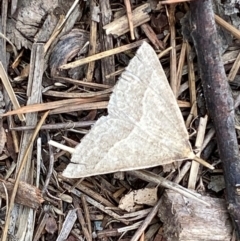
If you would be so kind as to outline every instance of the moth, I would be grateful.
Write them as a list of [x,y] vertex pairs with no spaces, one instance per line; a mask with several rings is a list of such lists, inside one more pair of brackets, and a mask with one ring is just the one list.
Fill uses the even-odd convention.
[[70,178],[77,178],[129,170],[143,169],[160,165],[164,165],[177,160],[193,159],[212,169],[213,167],[203,160],[195,156],[192,149],[182,115],[159,60],[154,50],[148,43],[144,42],[140,47],[136,54],[120,77],[114,88],[108,104],[108,115],[99,118],[88,134],[82,139],[80,144],[74,150],[72,156],[71,161],[63,172],[63,176]]

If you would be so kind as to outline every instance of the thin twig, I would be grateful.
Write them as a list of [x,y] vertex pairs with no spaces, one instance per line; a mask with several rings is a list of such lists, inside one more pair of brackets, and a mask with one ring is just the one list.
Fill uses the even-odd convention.
[[132,43],[109,50],[96,54],[92,56],[87,57],[83,59],[78,60],[71,63],[65,64],[61,66],[60,65],[60,69],[68,69],[83,65],[106,57],[120,53],[137,47],[141,45],[144,41],[148,43],[148,39],[144,39],[142,40],[137,41],[133,43]]
[[124,0],[124,2],[126,9],[128,21],[130,32],[131,39],[134,40],[135,38],[134,33],[134,29],[133,25],[132,16],[131,4],[130,0]]

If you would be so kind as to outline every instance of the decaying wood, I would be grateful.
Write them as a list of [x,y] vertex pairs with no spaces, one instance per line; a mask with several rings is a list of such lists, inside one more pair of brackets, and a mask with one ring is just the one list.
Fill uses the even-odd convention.
[[[126,15],[125,15],[122,17],[118,18],[110,23],[104,26],[104,30],[106,31],[106,34],[112,34],[112,35],[117,37],[122,35],[130,30],[129,28],[128,19]],[[147,3],[138,7],[132,11],[132,17],[133,27],[135,27],[139,26],[144,23],[149,21],[150,19],[150,17],[148,13],[151,11],[150,7],[151,6]]]
[[[19,50],[22,47],[28,48],[32,48],[33,39],[38,32],[41,25],[43,19],[47,16],[48,12],[52,12],[58,5],[58,1],[54,0],[50,2],[42,0],[38,1],[39,0],[29,1],[23,1],[21,0],[19,6],[18,11],[16,11],[12,19],[8,19],[7,28],[7,35],[10,39],[16,46]],[[46,34],[48,30],[51,33],[50,29],[54,26],[49,24],[49,27],[44,29]]]
[[[103,29],[103,27],[111,22],[112,15],[112,11],[110,5],[110,1],[108,0],[104,0],[106,1],[101,1],[99,2],[101,10],[101,27],[100,25],[101,33],[100,31],[101,38],[100,36],[101,42],[101,47],[102,51],[104,51],[113,49],[113,41],[112,36],[108,35],[107,35]],[[115,76],[111,76],[110,78],[105,77],[115,71],[115,61],[114,56],[109,56],[109,57],[102,59],[101,60],[101,68],[102,72],[103,84],[107,84],[111,85],[111,86],[115,84]]]
[[231,215],[232,219],[236,226],[237,232],[240,237],[240,205],[239,207],[240,199],[238,187],[240,182],[239,175],[240,171],[239,150],[235,129],[234,110],[234,106],[232,97],[229,88],[226,75],[219,50],[218,40],[211,1],[195,1],[190,3],[191,15],[190,25],[195,27],[191,31],[191,33],[197,53],[201,77],[203,84],[206,101],[208,108],[209,114],[212,119],[215,128],[220,157],[223,164],[225,180],[226,182],[226,197],[228,204],[227,208]]
[[[22,205],[27,206],[34,209],[37,209],[41,204],[44,200],[42,197],[41,191],[37,188],[25,182],[19,182],[18,190],[17,191],[16,195],[15,202]],[[0,179],[0,194],[1,198],[6,199],[6,194],[4,190],[4,186],[6,187],[9,197],[7,198],[11,197],[12,192],[15,180],[13,179],[8,179],[8,181]]]
[[228,241],[232,240],[232,228],[227,209],[224,200],[215,198],[207,197],[203,197],[204,201],[212,205],[208,207],[204,205],[200,204],[193,200],[185,198],[181,195],[174,192],[170,190],[166,190],[164,195],[162,196],[161,203],[159,210],[159,216],[161,220],[164,224],[163,227],[164,232],[163,234],[166,241],[186,241],[190,240],[199,241],[205,240],[206,241],[220,241],[224,240]]

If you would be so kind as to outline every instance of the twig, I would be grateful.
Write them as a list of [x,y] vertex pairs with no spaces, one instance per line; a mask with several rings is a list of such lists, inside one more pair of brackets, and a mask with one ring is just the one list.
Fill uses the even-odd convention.
[[89,235],[90,233],[90,238],[92,241],[92,235],[91,237],[92,231],[91,223],[90,216],[90,215],[88,207],[86,200],[86,196],[84,194],[80,196],[83,207],[84,211],[87,224]]
[[180,54],[179,59],[177,71],[177,93],[179,93],[179,88],[181,83],[183,68],[185,60],[186,51],[187,45],[186,41],[183,41]]
[[169,14],[169,23],[171,36],[170,37],[170,42],[172,49],[170,53],[170,84],[173,92],[176,97],[178,93],[177,90],[177,68],[176,49],[176,39],[175,20],[175,5],[170,5]]
[[40,136],[37,140],[37,158],[36,173],[36,187],[39,187],[40,177],[41,162],[42,154],[42,142]]
[[80,208],[79,201],[76,196],[73,195],[73,202],[75,209],[76,207],[77,212],[77,216],[79,221],[81,225],[81,227],[83,231],[83,233],[87,241],[91,241],[92,239],[92,238],[86,227],[86,223],[83,216],[82,211]]
[[238,39],[240,39],[240,31],[232,25],[227,22],[223,19],[217,15],[213,15],[215,16],[215,20],[217,24],[218,24],[222,27],[228,31],[234,36]]
[[74,153],[75,149],[62,144],[54,141],[53,140],[49,140],[48,142],[49,146],[53,146],[60,149],[64,150],[70,153]]
[[209,206],[209,204],[199,198],[201,195],[193,192],[183,187],[164,178],[148,171],[140,170],[142,171],[130,171],[129,173],[141,179],[146,181],[155,183],[169,189],[171,189],[187,197],[191,198],[204,204],[208,206]]
[[[193,60],[191,56],[191,47],[187,41],[186,51],[187,49],[187,57],[188,69],[189,89],[191,105],[194,105],[196,102],[196,85],[195,74],[194,69]],[[193,111],[193,116],[194,118],[197,117],[198,113],[197,112],[197,108],[194,108]]]
[[[100,210],[105,213],[117,220],[118,220],[124,223],[124,224],[128,224],[128,221],[123,218],[114,212],[110,210],[106,210],[105,206],[89,197],[86,197],[86,201]],[[72,189],[74,190],[71,190],[71,192],[80,197],[81,197],[82,193],[76,189]],[[63,186],[68,190],[72,188],[70,187],[68,187],[70,186],[64,183]]]
[[135,39],[134,32],[132,17],[131,3],[130,0],[124,0],[124,5],[125,3],[126,10],[128,21],[130,32],[131,39],[133,40]]
[[[42,125],[41,130],[49,130],[62,129],[67,130],[80,127],[88,127],[94,124],[97,121],[81,121],[77,122],[70,122],[62,123],[50,124],[46,124]],[[21,131],[31,130],[35,128],[35,126],[20,126],[18,127],[10,127],[10,130]]]
[[190,26],[195,26],[191,33],[195,47],[197,53],[204,93],[210,117],[212,118],[216,133],[218,147],[220,158],[223,164],[224,173],[226,184],[226,196],[228,204],[228,210],[230,213],[237,232],[240,238],[240,197],[238,194],[238,190],[240,182],[239,177],[240,170],[239,153],[239,147],[235,129],[234,110],[234,103],[230,92],[228,83],[218,44],[219,37],[217,33],[212,4],[212,0],[201,1],[197,0],[190,3],[190,7],[191,21]]
[[149,224],[152,220],[158,211],[159,208],[162,202],[162,201],[160,198],[159,200],[145,219],[134,235],[131,239],[131,241],[138,241],[138,240],[143,233],[145,231]]
[[[52,173],[53,172],[54,158],[52,147],[53,146],[49,145],[49,164],[48,171],[44,185],[42,189],[43,194],[45,193],[48,187]],[[48,133],[47,131],[47,137],[50,142],[50,140],[49,131]]]
[[[92,19],[90,25],[90,34],[89,45],[89,49],[88,56],[91,56],[95,54],[96,53],[97,41],[97,22],[96,22]],[[92,82],[93,75],[95,66],[95,61],[93,61],[89,63],[88,66],[86,77],[87,82]],[[92,18],[93,10],[96,5],[96,4],[95,0],[91,0],[90,3],[90,10],[91,18]]]
[[164,43],[157,38],[157,36],[151,27],[148,23],[145,23],[141,25],[141,28],[152,43],[156,49],[162,49],[163,51],[164,47]]
[[107,50],[107,51],[96,54],[92,56],[87,57],[83,59],[78,60],[71,63],[65,64],[61,66],[60,65],[60,69],[68,69],[83,65],[91,62],[94,61],[120,53],[137,47],[141,45],[144,41],[148,42],[148,40],[147,39],[143,39],[126,45],[115,48],[111,50]]
[[240,65],[240,53],[239,53],[229,73],[228,78],[229,81],[233,81],[235,78],[239,69]]

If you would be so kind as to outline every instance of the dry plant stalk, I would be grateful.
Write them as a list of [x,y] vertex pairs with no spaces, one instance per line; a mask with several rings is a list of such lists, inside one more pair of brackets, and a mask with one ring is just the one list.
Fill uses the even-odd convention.
[[[88,56],[94,55],[96,53],[97,41],[97,22],[93,20],[91,20],[90,27],[90,32],[89,47],[89,51]],[[94,71],[95,65],[95,61],[93,61],[89,63],[88,66],[86,77],[87,82],[92,82],[92,79]],[[90,1],[91,17],[92,17],[94,7],[96,6],[96,2],[93,0]]]
[[[187,49],[187,57],[188,71],[189,87],[190,97],[191,105],[193,105],[197,102],[196,91],[196,85],[195,74],[193,60],[191,56],[191,47],[187,41],[186,51]],[[197,108],[194,108],[193,111],[193,116],[194,118],[197,117],[198,113],[197,112]]]
[[234,36],[238,39],[240,39],[240,31],[232,25],[227,22],[223,19],[217,15],[215,15],[215,20],[217,24],[218,24],[222,27],[228,31]]
[[233,81],[235,78],[239,69],[240,65],[240,53],[239,53],[229,73],[228,78],[229,81]]
[[169,18],[170,34],[170,43],[172,48],[170,54],[170,84],[174,95],[177,96],[178,92],[177,90],[178,86],[177,79],[177,66],[176,47],[176,39],[175,20],[175,5],[171,5],[169,9]]
[[87,57],[83,59],[77,60],[73,62],[60,66],[61,69],[68,69],[83,65],[91,62],[94,61],[107,57],[123,52],[137,47],[141,45],[144,41],[148,41],[145,39],[137,41],[133,43],[132,43],[109,50],[96,54],[92,56]]
[[179,59],[177,71],[177,93],[179,93],[179,88],[181,83],[183,68],[185,60],[186,52],[187,45],[186,41],[183,41],[180,54]]

